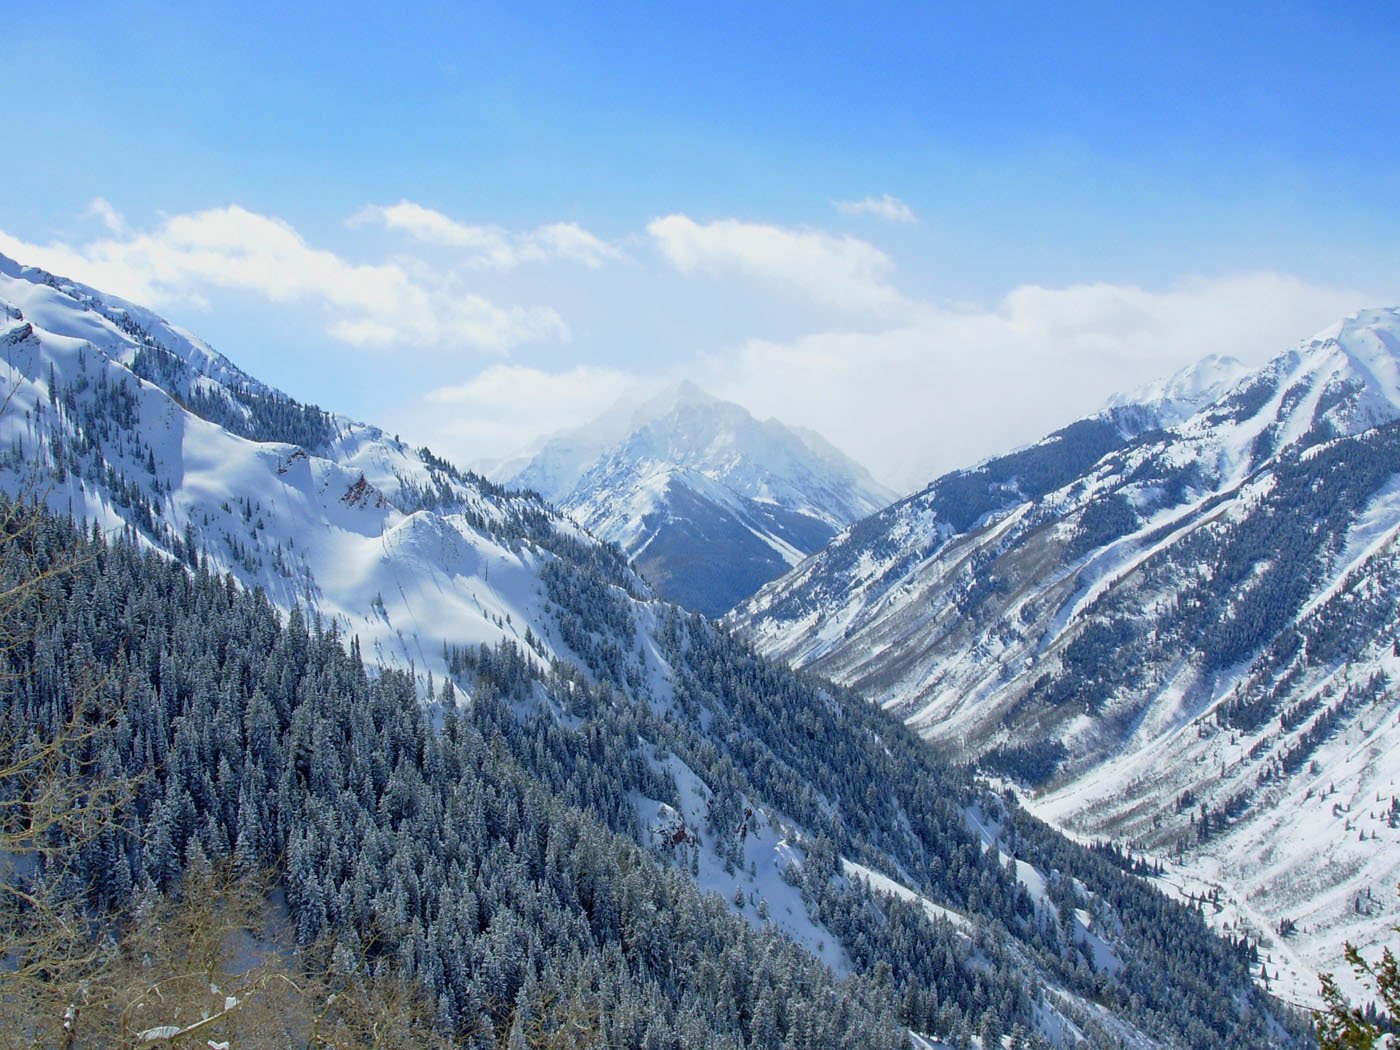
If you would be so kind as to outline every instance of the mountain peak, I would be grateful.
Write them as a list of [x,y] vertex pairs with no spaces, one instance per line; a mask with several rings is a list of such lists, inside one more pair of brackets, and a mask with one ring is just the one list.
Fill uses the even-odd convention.
[[1400,406],[1400,307],[1365,309],[1352,314],[1321,332],[1306,344],[1307,349],[1336,347],[1345,355],[1360,379],[1375,388],[1375,392]]
[[[689,417],[702,416],[711,418],[719,425],[739,426],[754,419],[744,406],[715,397],[688,378],[666,387],[631,408],[628,418],[629,430],[635,430],[652,423],[682,414]],[[628,404],[624,401],[616,408],[626,410]]]
[[554,502],[567,503],[589,474],[624,462],[651,474],[659,464],[686,467],[734,489],[745,498],[759,498],[795,509],[811,509],[812,496],[798,491],[823,477],[864,493],[851,507],[828,508],[831,521],[845,523],[884,504],[892,496],[871,479],[867,471],[818,436],[771,419],[759,421],[742,405],[713,396],[690,380],[682,380],[640,402],[621,400],[593,421],[545,440],[525,466],[512,462],[510,476],[497,476],[500,481],[532,487]]
[[1304,343],[1309,346],[1328,343],[1349,343],[1359,338],[1364,339],[1386,329],[1392,333],[1400,330],[1400,307],[1371,307],[1355,311],[1329,325]]
[[1210,354],[1182,368],[1168,377],[1110,397],[1105,403],[1105,410],[1139,407],[1151,409],[1157,418],[1157,425],[1171,425],[1187,418],[1203,407],[1213,402],[1250,373],[1251,369],[1232,355]]
[[688,402],[713,403],[719,400],[710,394],[693,381],[689,379],[684,379],[670,388],[670,393],[677,402]]
[[539,491],[595,533],[618,544],[640,564],[662,595],[699,611],[719,614],[826,542],[836,532],[888,502],[891,497],[862,468],[821,439],[771,419],[759,422],[745,407],[710,395],[693,382],[683,381],[638,404],[619,404],[591,424],[552,438],[525,466],[500,480]]

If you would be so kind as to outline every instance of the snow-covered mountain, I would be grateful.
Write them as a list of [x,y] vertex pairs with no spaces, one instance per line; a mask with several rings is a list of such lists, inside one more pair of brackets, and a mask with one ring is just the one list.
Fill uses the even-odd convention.
[[[201,341],[135,305],[0,258],[0,295],[8,324],[0,334],[15,389],[2,423],[9,442],[6,470],[20,475],[52,463],[34,483],[51,504],[189,560],[208,559],[249,587],[261,586],[279,606],[305,603],[359,638],[371,659],[430,668],[439,664],[444,643],[495,642],[518,634],[506,621],[538,622],[544,611],[535,576],[545,554],[532,537],[532,522],[544,513],[535,501],[513,497],[385,434],[380,429],[303,405],[251,378]],[[583,540],[582,529],[552,518],[542,532]]]
[[1224,355],[1212,354],[1180,370],[1164,380],[1147,384],[1135,390],[1108,398],[1104,408],[1125,430],[1141,432],[1151,429],[1162,429],[1177,425],[1217,399],[1250,373],[1250,369],[1237,359]]
[[925,737],[1043,791],[1034,808],[1063,828],[1179,859],[1179,884],[1192,893],[1214,886],[1229,900],[1217,920],[1290,936],[1273,940],[1291,995],[1315,993],[1317,969],[1341,968],[1341,941],[1369,944],[1396,918],[1394,887],[1400,876],[1400,689],[1400,495],[1400,310],[1372,310],[1352,316],[1250,373],[1220,359],[1123,399],[1026,449],[953,474],[862,522],[739,609],[733,619],[762,650],[860,689],[896,712]]
[[[413,671],[438,716],[452,705],[518,721],[513,756],[532,792],[550,788],[656,863],[686,874],[763,937],[787,937],[840,976],[878,972],[883,983],[842,985],[863,1004],[888,999],[906,1027],[938,1036],[1026,1028],[1054,1044],[1161,1046],[1303,1045],[1304,1039],[1248,981],[1254,963],[1245,947],[1209,937],[1196,914],[1165,901],[1101,856],[1075,846],[933,756],[900,726],[862,700],[763,660],[729,634],[657,600],[620,555],[533,495],[508,491],[365,425],[300,403],[256,381],[197,339],[133,304],[0,257],[0,345],[8,400],[0,416],[0,484],[87,521],[111,539],[227,576],[287,612],[298,606],[353,646],[354,659]],[[604,893],[670,894],[632,861],[627,887],[589,886],[595,908],[563,919],[613,938]],[[559,859],[543,844],[516,843],[543,870]],[[691,950],[679,943],[650,945],[638,955]],[[632,948],[652,934],[628,928]],[[484,916],[491,887],[478,887]]]
[[758,421],[740,406],[714,398],[686,381],[639,405],[621,404],[586,426],[549,440],[528,462],[511,464],[494,473],[499,481],[538,491],[598,536],[619,544],[663,598],[708,615],[719,615],[824,544],[846,526],[894,498],[863,469],[813,433],[788,427],[775,420]]

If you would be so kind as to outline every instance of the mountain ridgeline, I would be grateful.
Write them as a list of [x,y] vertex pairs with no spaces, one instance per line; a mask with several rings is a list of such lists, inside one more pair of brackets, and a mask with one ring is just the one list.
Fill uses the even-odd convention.
[[[1400,591],[1400,314],[1372,310],[1352,317],[1253,372],[1224,371],[1224,384],[1168,384],[1196,392],[1184,409],[1147,392],[1063,429],[1035,446],[937,480],[925,490],[864,521],[736,612],[735,621],[760,648],[868,693],[941,747],[1042,792],[1037,811],[1085,836],[1107,836],[1213,874],[1259,933],[1287,928],[1299,995],[1315,994],[1315,970],[1338,966],[1342,939],[1371,940],[1369,896],[1386,899],[1400,872],[1391,802],[1400,765],[1391,729],[1399,712],[1395,629]],[[1301,856],[1294,844],[1303,833],[1315,846]]]
[[[37,582],[10,611],[0,739],[19,751],[80,718],[93,727],[66,758],[68,775],[136,784],[100,835],[83,842],[60,890],[98,914],[116,913],[177,885],[190,865],[269,871],[285,897],[286,946],[333,942],[339,955],[416,984],[432,1003],[438,1028],[465,1045],[495,1046],[519,1019],[570,1002],[590,1018],[591,1045],[658,1047],[908,1046],[913,1032],[963,1045],[1011,1036],[1031,1045],[1242,1047],[1308,1045],[1306,1030],[1251,980],[1258,942],[1212,935],[1199,911],[1167,900],[1105,852],[1081,848],[940,759],[902,725],[859,696],[766,660],[722,627],[656,599],[622,554],[530,494],[510,492],[367,427],[258,386],[205,346],[118,299],[3,260],[0,271],[11,396],[3,427],[5,486],[43,499],[52,511],[0,542],[3,579]],[[134,369],[142,352],[166,364]]]

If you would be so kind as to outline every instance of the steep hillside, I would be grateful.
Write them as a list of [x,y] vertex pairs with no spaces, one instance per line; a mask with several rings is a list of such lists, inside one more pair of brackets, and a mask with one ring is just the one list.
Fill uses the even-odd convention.
[[617,543],[664,598],[708,615],[718,616],[831,539],[843,527],[883,505],[891,497],[865,471],[814,434],[790,429],[774,420],[760,422],[739,406],[713,398],[690,383],[683,383],[638,406],[619,406],[584,428],[550,440],[528,463],[503,469],[500,480],[540,492],[603,539]]
[[549,548],[583,542],[582,530],[546,510],[538,499],[514,495],[368,426],[297,402],[249,377],[203,343],[129,303],[0,258],[0,297],[8,322],[0,337],[15,386],[1,425],[7,437],[4,467],[12,485],[32,480],[51,506],[133,535],[190,563],[207,562],[251,588],[259,585],[282,607],[304,602],[361,639],[369,658],[423,668],[440,667],[443,644],[520,638],[514,624],[544,619],[535,575]]
[[[116,548],[94,555],[92,532],[50,523],[36,533],[53,550],[78,550],[79,572],[57,576],[20,620],[34,626],[31,643],[4,655],[25,687],[6,694],[6,726],[63,725],[80,683],[110,677],[100,753],[77,768],[133,770],[146,784],[112,841],[84,862],[105,881],[82,891],[120,903],[145,885],[166,886],[198,857],[275,865],[298,942],[330,936],[352,960],[370,933],[385,961],[435,995],[440,1025],[461,1030],[482,1009],[500,1023],[576,974],[620,1045],[888,1045],[891,1021],[934,1036],[1028,1031],[1059,1044],[1240,1047],[1306,1042],[1250,980],[1254,945],[1212,938],[1196,913],[1167,901],[1102,856],[1072,845],[1002,798],[937,762],[909,732],[862,699],[764,660],[716,626],[654,599],[620,554],[531,496],[510,493],[367,427],[298,403],[250,379],[212,351],[133,306],[6,260],[0,266],[10,400],[1,418],[4,484],[90,521]],[[57,556],[8,543],[7,579]]]
[[1400,759],[1391,742],[1400,702],[1394,687],[1400,452],[1400,314],[1374,310],[1348,319],[1238,380],[1193,413],[1161,412],[1161,398],[1128,399],[1025,450],[951,476],[859,525],[736,613],[736,620],[760,648],[870,693],[930,740],[1046,793],[1036,808],[1084,837],[1105,836],[1181,860],[1195,890],[1211,882],[1249,908],[1220,916],[1263,932],[1291,929],[1278,948],[1294,971],[1289,994],[1315,994],[1315,968],[1339,968],[1342,937],[1368,942],[1381,927],[1400,869],[1399,830],[1389,816]]

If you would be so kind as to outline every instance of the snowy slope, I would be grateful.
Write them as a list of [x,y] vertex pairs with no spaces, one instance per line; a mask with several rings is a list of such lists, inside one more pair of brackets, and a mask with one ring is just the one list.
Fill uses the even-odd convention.
[[[249,440],[184,408],[200,389],[241,420],[292,402],[249,377],[208,347],[129,303],[0,257],[0,339],[10,400],[0,419],[0,476],[7,491],[41,495],[54,509],[93,521],[104,531],[231,575],[247,588],[260,587],[283,609],[300,604],[358,641],[368,660],[419,671],[425,696],[451,680],[445,649],[512,641],[541,670],[556,658],[586,667],[587,658],[572,650],[540,576],[544,565],[580,555],[623,563],[570,519],[549,510],[536,497],[514,494],[409,448],[372,426],[313,410],[315,424],[299,427],[322,440],[308,444]],[[790,934],[838,968],[849,968],[836,939],[809,917],[799,896],[765,863],[763,876],[723,876],[723,864],[705,852],[709,887],[726,893],[754,882]],[[649,640],[632,659],[660,700],[668,694],[668,668]],[[672,757],[693,824],[703,824],[705,787]],[[167,380],[165,387],[141,378],[132,369],[142,351],[157,358],[140,367]],[[630,593],[645,599],[647,586],[632,576]],[[232,391],[270,399],[244,406]],[[654,626],[655,615],[641,605],[635,615]],[[776,858],[801,854],[787,847]]]
[[[51,505],[190,559],[194,551],[247,586],[262,586],[278,604],[307,603],[360,639],[367,655],[428,670],[440,667],[442,643],[491,642],[517,634],[511,623],[543,620],[535,573],[546,553],[523,535],[520,517],[540,510],[527,501],[494,497],[468,477],[439,465],[371,426],[309,410],[289,413],[289,432],[320,439],[316,444],[250,440],[183,407],[198,390],[235,421],[292,402],[242,373],[208,347],[129,304],[0,258],[0,300],[6,304],[7,325],[0,333],[14,394],[3,418],[10,482],[39,489]],[[169,391],[133,373],[135,367],[169,377]],[[33,468],[49,462],[58,467],[27,480]],[[576,527],[556,519],[551,527],[575,533]],[[227,392],[265,399],[243,404]]]
[[496,473],[502,481],[538,491],[602,538],[619,544],[664,597],[706,614],[718,615],[822,545],[844,526],[878,508],[891,498],[865,471],[814,434],[789,428],[773,420],[759,422],[740,406],[711,397],[690,383],[682,383],[639,405],[621,404],[585,427],[551,439],[525,464],[513,463]]
[[860,523],[737,611],[733,619],[762,650],[866,691],[931,740],[1043,791],[1036,811],[1085,838],[1110,837],[1176,860],[1183,879],[1210,882],[1248,905],[1257,934],[1290,920],[1291,996],[1311,998],[1317,969],[1341,968],[1340,941],[1368,942],[1397,915],[1394,887],[1400,876],[1400,823],[1388,815],[1400,775],[1394,647],[1400,594],[1400,310],[1375,310],[1353,315],[1249,374],[1220,359],[1114,402],[1100,415],[1071,425],[1035,446],[940,479],[923,491]]

